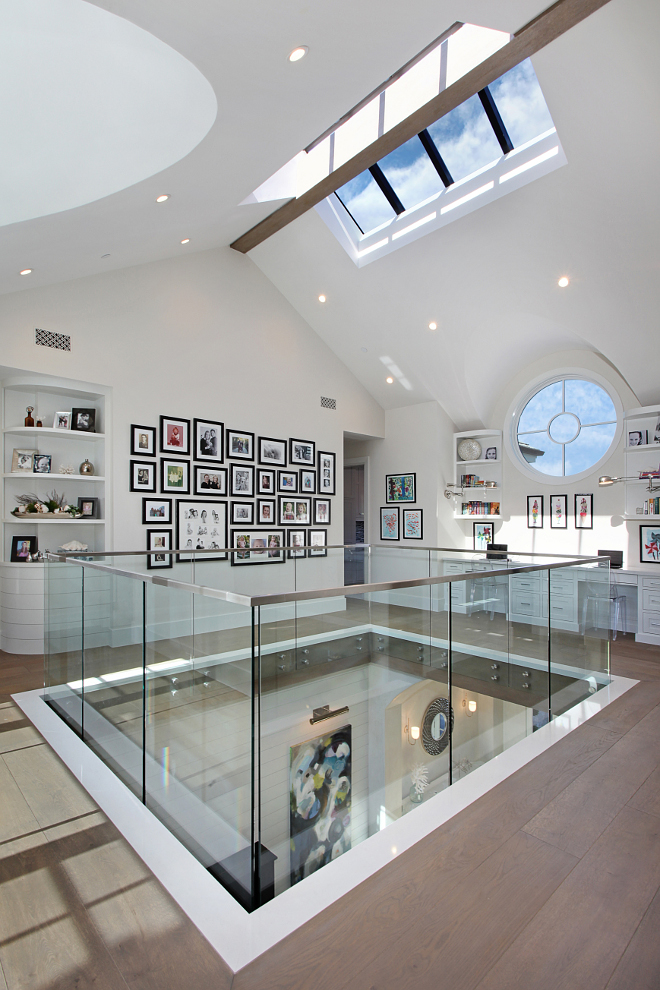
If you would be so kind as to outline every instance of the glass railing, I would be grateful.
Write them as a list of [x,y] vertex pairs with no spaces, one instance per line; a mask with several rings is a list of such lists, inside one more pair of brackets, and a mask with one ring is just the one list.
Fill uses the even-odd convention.
[[191,554],[179,561],[175,552],[50,555],[47,565],[45,697],[49,704],[247,910],[253,910],[453,784],[589,696],[609,682],[610,579],[608,559],[547,557],[522,553],[494,560],[473,551],[362,546],[364,582],[344,585],[346,547],[255,546]]

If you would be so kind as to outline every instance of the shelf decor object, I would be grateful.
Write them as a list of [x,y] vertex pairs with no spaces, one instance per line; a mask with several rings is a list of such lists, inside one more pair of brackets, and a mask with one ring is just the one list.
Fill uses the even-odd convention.
[[482,449],[481,444],[475,438],[467,438],[460,441],[457,448],[459,458],[463,461],[473,461],[481,459]]

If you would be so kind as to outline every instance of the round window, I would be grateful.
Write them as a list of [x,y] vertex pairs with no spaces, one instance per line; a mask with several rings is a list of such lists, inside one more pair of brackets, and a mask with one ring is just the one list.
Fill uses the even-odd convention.
[[617,413],[612,399],[603,387],[590,381],[574,378],[564,378],[542,387],[527,401],[518,419],[516,430],[517,447],[522,458],[539,473],[555,477],[568,477],[588,471],[606,455],[616,437]]

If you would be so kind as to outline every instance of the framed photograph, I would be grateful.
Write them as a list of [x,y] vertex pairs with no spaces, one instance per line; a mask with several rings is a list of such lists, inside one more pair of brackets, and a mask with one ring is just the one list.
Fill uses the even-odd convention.
[[544,495],[538,495],[536,496],[527,496],[527,524],[528,528],[543,528],[544,514]]
[[[640,525],[640,562],[660,564],[660,525]],[[12,560],[14,559],[13,554],[13,544],[12,547]]]
[[250,460],[254,460],[254,434],[242,431],[226,430],[226,452],[228,458]]
[[254,521],[254,502],[231,501],[231,523],[242,526],[253,525]]
[[278,470],[278,491],[283,492],[296,493],[298,490],[298,471],[288,471]]
[[287,546],[289,547],[288,554],[289,559],[300,557],[305,557],[306,553],[304,548],[307,544],[306,531],[302,529],[291,529],[287,531]]
[[400,540],[399,527],[399,510],[398,506],[394,508],[384,507],[380,507],[380,536],[381,540],[396,541]]
[[416,539],[421,540],[423,537],[423,509],[418,509],[406,508],[402,510],[403,539]]
[[222,497],[227,495],[227,468],[214,466],[210,464],[201,467],[198,465],[193,465],[193,494],[207,497]]
[[255,468],[252,466],[237,464],[230,465],[231,479],[230,487],[232,496],[252,497],[254,494],[254,478]]
[[224,424],[217,421],[202,420],[195,418],[193,422],[193,456],[195,460],[222,463],[224,459],[223,453],[224,449]]
[[190,420],[174,418],[160,415],[160,453],[171,453],[181,456],[188,456],[190,452]]
[[273,529],[256,531],[243,529],[233,529],[231,533],[231,546],[236,551],[231,553],[231,566],[238,565],[285,563],[285,530]]
[[51,462],[52,458],[51,455],[41,454],[35,453],[33,459],[33,473],[42,473],[44,474],[51,473]]
[[276,490],[275,485],[275,471],[271,470],[257,469],[257,494],[263,494],[274,495]]
[[142,503],[142,523],[154,525],[158,524],[165,525],[170,525],[172,522],[172,499],[154,498],[143,498]]
[[130,492],[142,492],[156,493],[156,462],[146,462],[131,460],[129,464],[130,478]]
[[280,495],[278,502],[278,522],[279,526],[286,525],[306,526],[312,523],[311,513],[311,498],[304,498],[299,496],[290,498]]
[[550,495],[550,529],[567,529],[567,495]]
[[71,426],[72,412],[70,411],[57,411],[54,413],[53,424],[53,429],[64,430],[70,430]]
[[285,467],[287,464],[287,441],[284,439],[276,439],[265,437],[259,437],[259,464],[274,467]]
[[156,428],[132,424],[130,428],[131,432],[131,446],[130,453],[134,456],[143,456],[156,457]]
[[11,473],[33,473],[33,467],[34,457],[38,452],[34,449],[13,449]]
[[494,540],[494,523],[490,522],[473,522],[473,550],[487,550]]
[[575,494],[574,499],[574,516],[576,529],[593,529],[593,494]]
[[336,457],[335,453],[319,451],[318,456],[318,493],[322,495],[334,495],[336,492],[335,484],[336,462]]
[[99,518],[99,501],[98,497],[78,497],[77,506],[81,513],[81,518]]
[[257,523],[261,525],[273,525],[276,521],[276,503],[275,499],[257,499]]
[[307,552],[308,557],[327,556],[327,529],[309,529],[308,534],[309,548]]
[[485,456],[485,460],[498,460],[498,451],[496,446],[486,447]]
[[190,467],[190,462],[186,460],[173,459],[160,457],[160,489],[163,494],[167,493],[190,494],[190,479],[189,475]]
[[331,522],[331,500],[328,498],[314,498],[313,502],[314,508],[314,512],[313,519],[314,525],[329,525]]
[[36,536],[13,536],[12,539],[10,562],[15,562],[26,563],[29,554],[34,555],[38,550],[38,540]]
[[159,551],[147,556],[147,570],[155,569],[170,568],[173,566],[173,554],[165,552],[172,550],[172,529],[147,529],[147,551]]
[[388,504],[405,502],[414,502],[416,499],[416,473],[408,474],[396,474],[386,475],[386,501]]
[[316,493],[316,470],[311,470],[301,469],[299,473],[300,475],[300,489],[301,493]]
[[648,430],[640,430],[638,431],[632,431],[628,432],[628,447],[644,445],[648,444]]
[[177,562],[184,562],[193,559],[194,551],[205,550],[217,550],[222,552],[205,554],[198,560],[225,560],[228,554],[223,550],[227,545],[227,502],[177,499],[176,504],[176,532]]
[[72,408],[71,415],[70,429],[75,431],[95,433],[96,408]]
[[301,465],[311,467],[315,467],[315,444],[311,441],[289,438],[289,463],[292,465]]

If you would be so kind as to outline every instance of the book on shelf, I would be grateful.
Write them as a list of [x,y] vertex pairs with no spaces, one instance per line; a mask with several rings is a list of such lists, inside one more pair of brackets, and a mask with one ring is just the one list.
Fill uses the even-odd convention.
[[462,502],[462,515],[472,516],[487,515],[500,515],[500,502],[488,502],[476,501]]
[[660,514],[660,497],[656,497],[645,500],[640,514],[647,515],[656,515]]

